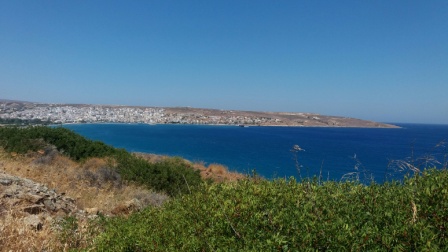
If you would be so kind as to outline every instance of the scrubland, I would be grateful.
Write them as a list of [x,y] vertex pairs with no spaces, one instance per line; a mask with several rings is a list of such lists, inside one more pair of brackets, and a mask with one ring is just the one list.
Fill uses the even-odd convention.
[[323,181],[318,178],[266,180],[255,175],[247,176],[231,173],[223,166],[216,164],[207,165],[191,163],[182,159],[140,154],[131,154],[100,143],[87,140],[65,129],[38,128],[23,129],[0,129],[0,172],[28,178],[73,198],[79,211],[61,214],[56,213],[45,219],[41,229],[33,228],[23,222],[23,202],[10,203],[6,197],[1,198],[0,217],[0,248],[5,251],[49,251],[76,250],[101,251],[354,251],[448,251],[448,172],[446,168],[415,171],[402,181],[363,184],[356,181]]
[[[86,214],[82,215],[75,211],[62,215],[48,210],[51,221],[44,221],[42,230],[34,230],[23,223],[23,218],[28,215],[23,212],[24,206],[31,204],[26,199],[11,201],[12,199],[5,197],[0,199],[1,204],[0,213],[0,222],[2,226],[0,234],[0,247],[5,251],[34,250],[41,250],[39,247],[55,250],[63,249],[64,245],[59,239],[58,225],[55,221],[62,222],[70,216],[78,215],[76,222],[79,227],[85,227],[88,223],[88,217],[93,217],[98,213],[105,216],[125,215],[148,206],[159,206],[170,198],[164,193],[155,192],[146,187],[130,182],[123,181],[117,173],[107,167],[107,161],[103,158],[91,158],[81,163],[75,162],[64,156],[57,154],[49,161],[42,163],[41,159],[46,157],[38,153],[29,153],[25,155],[6,153],[3,149],[0,153],[0,172],[22,178],[26,178],[43,185],[57,192],[65,194],[74,199],[78,210]],[[85,230],[80,229],[76,233],[79,245],[87,238],[83,236]],[[5,191],[8,187],[2,187]]]

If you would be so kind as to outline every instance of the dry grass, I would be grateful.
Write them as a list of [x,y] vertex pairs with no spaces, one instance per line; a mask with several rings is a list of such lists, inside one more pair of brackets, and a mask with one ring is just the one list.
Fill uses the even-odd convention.
[[[81,163],[76,163],[65,157],[51,151],[43,151],[22,155],[6,153],[0,148],[0,171],[16,176],[30,179],[75,199],[78,209],[91,213],[100,212],[105,215],[119,215],[128,214],[148,205],[159,206],[169,198],[165,195],[153,192],[145,188],[132,184],[123,182],[119,176],[110,167],[115,166],[111,160],[99,158],[93,158]],[[66,251],[72,248],[79,249],[86,248],[91,241],[92,234],[91,225],[86,218],[75,219],[79,228],[62,232],[59,226],[55,224],[61,222],[61,217],[51,216],[45,220],[42,216],[43,228],[38,231],[25,224],[23,219],[26,215],[21,209],[20,203],[3,202],[9,199],[0,199],[0,251]],[[207,167],[202,163],[192,163],[192,168],[200,170],[203,178],[209,178],[218,182],[234,181],[246,177],[242,174],[228,171],[227,167],[217,164],[211,164]],[[140,155],[150,162],[160,162],[168,157],[153,155]],[[61,240],[61,232],[66,238]]]
[[[247,177],[245,175],[237,172],[230,172],[226,166],[220,164],[214,163],[211,164],[207,167],[204,162],[192,162],[188,160],[183,160],[189,163],[195,169],[200,171],[200,174],[203,179],[211,179],[216,182],[229,182],[239,180]],[[169,158],[169,156],[152,154],[142,153],[134,153],[135,156],[142,158],[146,160],[151,163],[155,163],[160,162]]]
[[26,225],[23,221],[22,216],[17,216],[16,211],[8,210],[2,213],[0,220],[0,251],[44,251],[53,250],[52,247],[54,237],[54,233],[50,225],[44,225],[41,231],[36,231]]
[[[107,166],[111,164],[109,160],[94,158],[80,164],[60,155],[56,155],[50,159],[45,158],[44,152],[31,153],[24,155],[12,155],[0,149],[0,171],[11,175],[30,179],[46,186],[50,189],[54,189],[59,193],[64,193],[75,200],[78,209],[94,214],[100,212],[105,215],[128,214],[149,205],[160,205],[169,198],[165,195],[153,192],[143,187],[124,182]],[[73,248],[82,248],[88,245],[90,236],[86,217],[75,219],[78,227],[72,234],[67,235],[70,239],[65,241],[61,239],[61,230],[55,229],[55,223],[61,217],[51,216],[47,219],[40,216],[43,223],[42,229],[38,231],[26,225],[22,220],[26,215],[22,209],[21,203],[7,202],[8,198],[0,200],[0,251],[63,251]],[[92,184],[92,175],[95,180]],[[90,173],[90,177],[85,175]]]
[[[116,176],[113,181],[105,177],[109,176],[102,174],[107,172],[112,173],[112,170],[108,166],[108,160],[96,158],[90,159],[81,164],[72,161],[65,156],[57,155],[50,164],[40,165],[32,161],[37,158],[34,156],[18,156],[13,157],[3,152],[0,155],[3,165],[0,165],[0,169],[14,176],[24,177],[45,185],[50,188],[54,188],[58,192],[63,192],[76,200],[76,204],[80,209],[91,208],[98,208],[99,211],[106,214],[110,214],[112,209],[123,202],[128,201],[143,195],[149,195],[160,199],[160,195],[153,192],[143,187],[128,183],[122,182],[120,178]],[[92,178],[87,178],[86,173],[92,174],[96,176],[98,181],[92,184]],[[120,182],[118,186],[116,179]]]
[[240,173],[236,172],[229,172],[227,167],[223,165],[214,163],[209,165],[207,168],[204,163],[200,162],[193,164],[193,168],[199,170],[200,174],[203,179],[211,179],[216,182],[230,182],[246,178],[246,176]]
[[214,163],[209,165],[207,171],[215,174],[222,175],[226,174],[228,171],[227,167],[224,166],[219,164]]
[[[61,240],[60,227],[56,226],[56,221],[50,218],[42,220],[43,225],[41,230],[36,230],[25,223],[23,215],[16,209],[11,209],[2,213],[0,220],[0,251],[50,251],[67,251],[75,246],[66,240]],[[87,248],[91,243],[90,232],[87,228],[88,223],[86,219],[77,221],[80,228],[76,230],[72,230],[71,238],[72,242],[76,240],[77,248]]]
[[142,158],[146,160],[151,163],[155,163],[160,162],[169,158],[169,156],[161,155],[146,153],[134,153],[135,156]]

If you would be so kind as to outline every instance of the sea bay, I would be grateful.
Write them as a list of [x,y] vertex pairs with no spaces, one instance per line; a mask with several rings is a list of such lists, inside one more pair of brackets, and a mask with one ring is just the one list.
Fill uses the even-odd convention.
[[[363,179],[374,178],[378,183],[393,177],[399,179],[404,173],[396,174],[397,165],[390,165],[395,160],[401,160],[421,168],[434,165],[440,167],[446,164],[447,149],[443,141],[448,139],[448,125],[410,124],[396,124],[402,127],[397,129],[370,128],[274,127],[254,127],[187,125],[107,124],[69,124],[64,126],[90,139],[102,141],[107,144],[133,152],[141,152],[182,157],[194,162],[219,163],[227,166],[231,170],[249,174],[254,170],[259,174],[267,178],[280,177],[305,177],[320,176],[324,179],[340,180],[343,176],[352,173]],[[292,151],[294,145],[300,146],[304,151]]]

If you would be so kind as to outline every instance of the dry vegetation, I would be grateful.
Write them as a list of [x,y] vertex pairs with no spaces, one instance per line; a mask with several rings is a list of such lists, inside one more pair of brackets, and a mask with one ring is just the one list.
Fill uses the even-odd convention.
[[12,175],[20,177],[24,177],[48,186],[50,188],[54,188],[59,192],[63,192],[75,199],[80,209],[93,208],[98,208],[99,211],[105,214],[110,214],[114,207],[124,202],[137,198],[142,199],[144,194],[150,195],[154,197],[152,201],[145,198],[145,202],[155,205],[160,205],[167,196],[152,192],[143,187],[127,183],[121,180],[120,176],[108,167],[108,160],[97,158],[92,158],[80,164],[72,161],[67,157],[60,155],[56,155],[50,163],[42,164],[35,161],[40,159],[39,154],[29,154],[26,156],[6,157],[9,155],[2,152],[1,157],[2,163],[0,169]]
[[[50,225],[44,225],[41,231],[34,230],[24,223],[23,218],[25,217],[19,213],[21,212],[14,209],[1,209],[0,220],[0,251],[44,251],[50,248],[61,247],[55,244],[55,233]],[[0,200],[2,206],[6,205],[3,200]]]
[[[73,248],[86,248],[92,243],[91,239],[96,231],[91,219],[96,217],[100,214],[108,216],[121,215],[126,215],[139,210],[149,205],[158,206],[170,198],[164,194],[154,192],[142,187],[122,180],[119,174],[109,167],[115,166],[113,160],[105,158],[91,158],[81,163],[72,161],[68,157],[61,155],[52,147],[34,152],[30,152],[25,155],[13,153],[8,153],[0,148],[0,173],[28,179],[46,186],[50,190],[54,190],[59,194],[66,195],[74,200],[78,211],[67,213],[50,213],[35,217],[44,224],[38,229],[29,225],[26,220],[31,215],[23,211],[26,206],[30,206],[33,202],[14,200],[7,198],[0,198],[0,251],[64,251]],[[242,174],[234,172],[229,172],[227,167],[219,164],[211,164],[207,166],[202,163],[190,163],[193,168],[199,170],[202,178],[219,182],[234,181],[247,177]],[[151,163],[158,163],[170,157],[158,155],[137,153],[136,156],[141,157]],[[64,229],[64,225],[76,225],[77,228],[69,227]],[[2,193],[2,187],[0,187],[0,196]]]
[[[143,187],[122,181],[118,173],[109,168],[110,163],[107,159],[92,158],[82,163],[77,163],[64,156],[60,155],[54,150],[40,151],[36,153],[30,153],[26,155],[9,154],[0,149],[0,172],[32,180],[71,198],[74,199],[79,212],[75,213],[67,213],[66,216],[54,213],[45,216],[37,216],[43,224],[38,230],[28,225],[25,220],[30,215],[23,211],[24,206],[32,203],[25,200],[20,201],[7,198],[0,198],[0,251],[23,251],[64,250],[71,247],[83,247],[88,245],[89,230],[86,228],[88,220],[98,213],[105,215],[119,215],[128,214],[149,205],[159,206],[168,199],[167,195],[153,192]],[[61,223],[65,223],[64,217],[76,215],[76,223],[71,223],[80,227],[76,233],[70,234],[66,237],[71,239],[61,239]],[[2,194],[2,187],[0,187],[0,194]]]
[[216,182],[227,182],[236,181],[245,178],[246,176],[240,173],[234,172],[230,172],[226,166],[219,164],[213,163],[208,165],[208,167],[201,163],[196,163],[192,165],[196,169],[200,170],[200,174],[202,178],[207,179],[211,179]]
[[[227,167],[223,165],[215,163],[209,164],[208,166],[203,162],[193,162],[186,160],[184,160],[191,164],[193,168],[200,171],[200,174],[203,179],[210,179],[216,182],[229,182],[236,181],[247,177],[244,174],[236,172],[229,171]],[[135,153],[135,155],[144,159],[149,162],[154,163],[162,161],[171,158],[168,156],[151,154],[141,153]]]

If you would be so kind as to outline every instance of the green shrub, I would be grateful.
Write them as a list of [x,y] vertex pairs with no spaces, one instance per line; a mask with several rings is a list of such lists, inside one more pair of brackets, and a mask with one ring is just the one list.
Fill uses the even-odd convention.
[[52,123],[49,121],[43,121],[39,119],[27,119],[9,118],[0,118],[0,124],[13,125],[48,125]]
[[80,236],[78,228],[79,228],[78,224],[78,220],[73,216],[67,216],[62,219],[56,224],[59,230],[59,238],[62,244],[67,244],[68,247],[79,247],[80,243]]
[[95,157],[111,157],[116,161],[114,167],[123,179],[136,182],[159,191],[164,191],[172,196],[178,195],[184,193],[189,193],[189,187],[195,187],[201,183],[199,172],[194,170],[189,164],[178,158],[172,158],[152,165],[142,158],[137,157],[122,149],[117,149],[98,141],[91,141],[68,129],[60,127],[41,127],[28,127],[24,128],[14,127],[0,127],[0,146],[10,152],[25,153],[29,151],[36,151],[41,149],[45,149],[50,145],[55,146],[58,151],[76,161],[80,161]]
[[48,144],[56,146],[57,149],[74,160],[81,160],[93,157],[103,157],[112,155],[116,153],[116,149],[101,142],[97,141],[91,141],[72,131],[61,127],[52,128],[50,127],[39,126],[35,127],[27,127],[23,128],[15,127],[0,127],[0,144],[5,150],[10,152],[25,153],[29,151],[36,151],[39,149],[44,149]]
[[200,190],[169,202],[162,208],[149,208],[128,218],[116,218],[108,220],[104,232],[97,238],[96,249],[102,251],[320,251],[448,251],[448,246],[446,229],[448,221],[448,174],[447,170],[427,170],[422,175],[408,179],[402,184],[394,182],[381,185],[377,184],[363,185],[358,183],[329,181],[321,183],[312,180],[299,183],[293,179],[286,180],[280,179],[272,181],[247,179],[233,184],[203,184]]
[[172,196],[178,195],[184,193],[189,193],[191,189],[196,187],[202,183],[202,181],[198,170],[193,169],[190,164],[179,158],[169,158],[160,162],[152,164],[141,158],[130,155],[127,151],[122,150],[115,156],[118,163],[117,168],[123,179],[139,182],[138,183],[147,185],[156,190],[162,190]]

